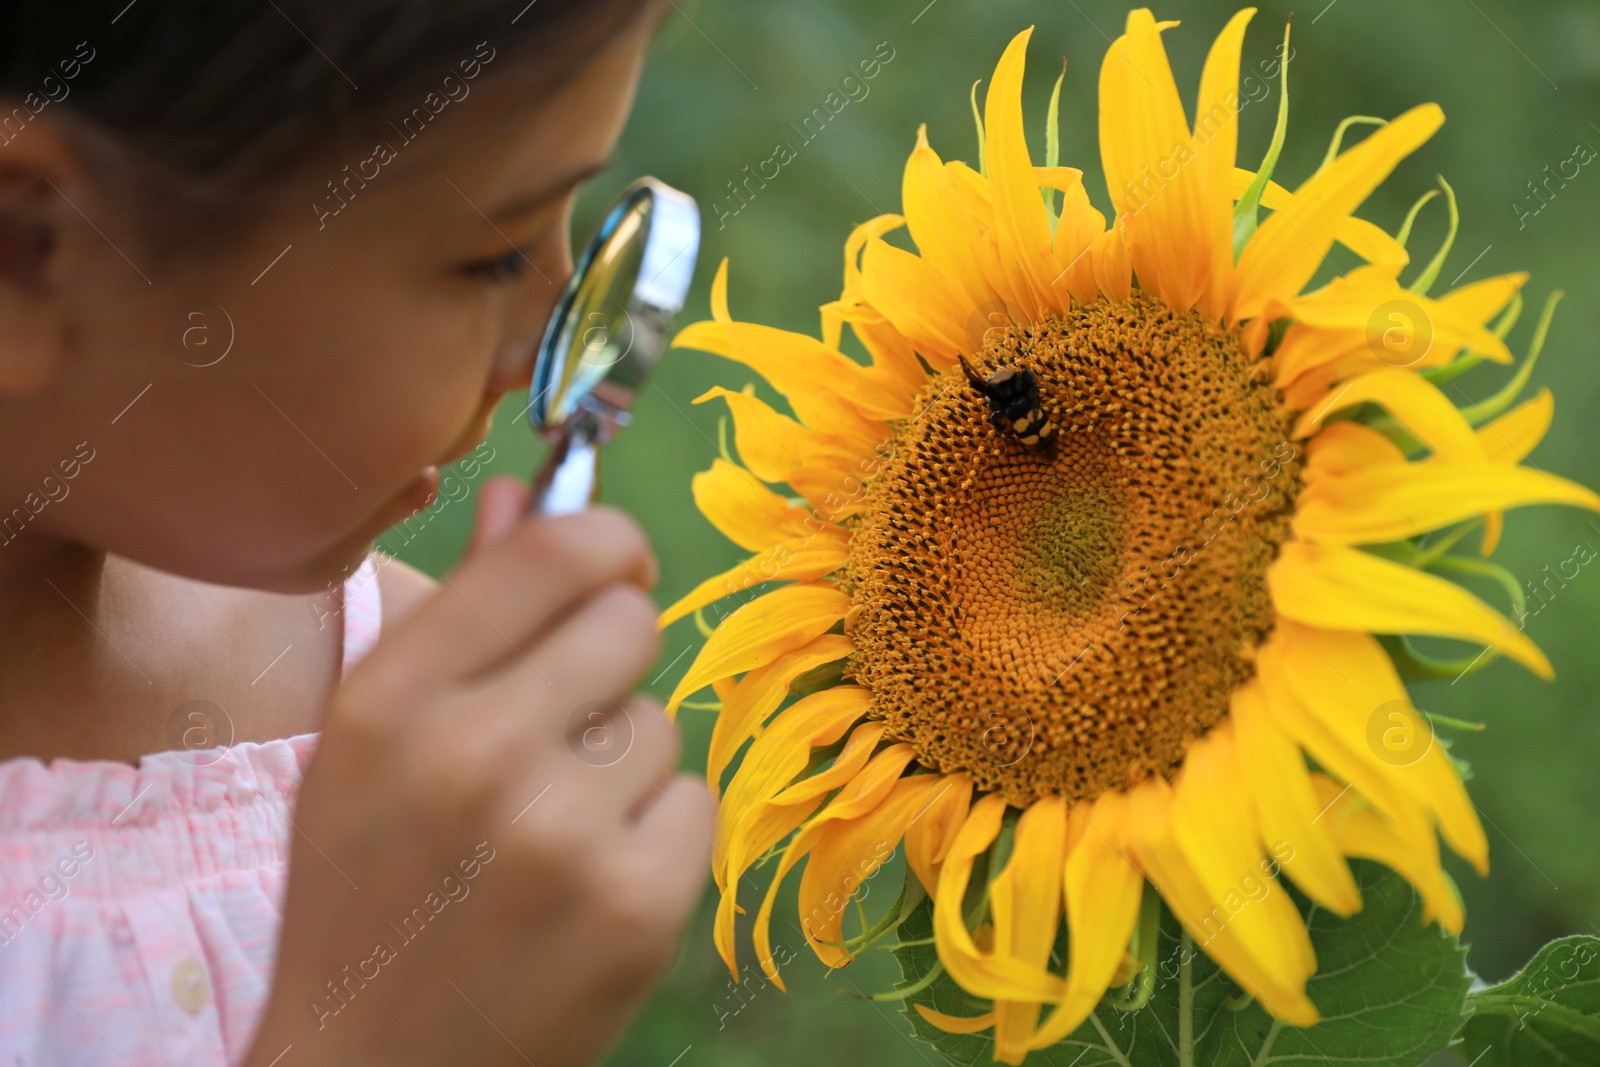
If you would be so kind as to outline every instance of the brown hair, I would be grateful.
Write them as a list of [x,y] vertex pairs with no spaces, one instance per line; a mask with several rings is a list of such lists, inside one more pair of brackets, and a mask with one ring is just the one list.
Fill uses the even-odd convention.
[[654,5],[654,0],[533,0],[524,6],[500,0],[0,0],[0,152],[46,109],[70,125],[87,157],[156,206],[166,222],[213,222],[316,148],[404,119],[405,108],[466,79],[481,76],[480,85],[516,77],[524,84],[549,85],[573,71]]

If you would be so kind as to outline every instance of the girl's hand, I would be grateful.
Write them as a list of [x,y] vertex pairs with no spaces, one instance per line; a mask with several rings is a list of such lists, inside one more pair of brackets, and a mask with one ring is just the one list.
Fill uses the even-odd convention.
[[467,559],[433,597],[377,644],[330,701],[319,746],[300,795],[276,975],[248,1066],[507,1064],[565,1067],[591,1063],[609,1047],[669,961],[707,871],[714,806],[703,783],[674,773],[677,736],[656,702],[628,695],[656,655],[655,561],[638,526],[614,509],[538,521],[521,520],[528,493],[511,479],[495,479],[482,492],[478,535]]

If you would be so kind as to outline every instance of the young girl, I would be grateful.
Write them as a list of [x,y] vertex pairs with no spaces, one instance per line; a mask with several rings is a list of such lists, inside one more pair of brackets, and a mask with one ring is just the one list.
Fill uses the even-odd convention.
[[[676,737],[656,704],[627,696],[655,656],[654,560],[637,526],[613,510],[528,522],[526,490],[509,478],[485,485],[469,558],[441,586],[371,551],[375,536],[430,501],[440,469],[481,441],[496,401],[529,381],[532,352],[570,266],[568,221],[575,185],[604,165],[624,121],[659,5],[647,0],[339,0],[118,0],[105,4],[13,0],[0,8],[0,818],[0,1065],[586,1064],[602,1054],[669,960],[705,870],[713,807],[704,787],[674,773]],[[573,754],[575,711],[614,701],[632,724],[627,756],[600,767]]]

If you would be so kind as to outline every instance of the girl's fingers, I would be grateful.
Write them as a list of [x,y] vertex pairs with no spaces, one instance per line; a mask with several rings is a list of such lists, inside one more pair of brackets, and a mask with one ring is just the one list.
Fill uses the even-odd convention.
[[606,729],[606,723],[591,720],[591,713],[613,714],[653,662],[659,648],[654,605],[634,587],[617,581],[582,603],[539,643],[528,647],[525,654],[514,653],[484,678],[472,697],[487,707],[505,709],[505,714],[545,719],[534,728],[556,745],[565,737],[580,738],[585,729]]
[[527,509],[531,494],[527,486],[515,477],[504,475],[489,479],[480,490],[478,498],[478,517],[467,553],[473,554],[497,542],[514,527]]
[[[467,559],[443,583],[437,594],[398,626],[367,658],[391,669],[400,688],[437,681],[466,679],[508,662],[525,662],[534,656],[531,649],[548,628],[603,586],[622,582],[648,590],[657,576],[653,555],[639,526],[616,509],[593,508],[578,514],[538,520],[517,519],[511,529]],[[547,654],[537,659],[546,674],[564,673],[583,678],[577,668]],[[485,508],[499,508],[509,504],[508,494]]]
[[573,779],[594,789],[594,804],[613,820],[630,819],[654,798],[654,787],[666,782],[677,764],[679,745],[676,729],[666,718],[659,702],[640,695],[622,704],[595,704],[569,724],[566,744],[579,765]]
[[709,870],[717,806],[704,782],[699,777],[683,774],[648,788],[649,797],[628,833],[630,856],[640,864],[642,876],[648,878],[663,912],[681,917],[693,908]]

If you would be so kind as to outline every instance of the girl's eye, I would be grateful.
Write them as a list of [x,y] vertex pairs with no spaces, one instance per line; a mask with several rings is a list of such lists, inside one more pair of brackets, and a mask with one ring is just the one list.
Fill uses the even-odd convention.
[[505,255],[489,260],[468,264],[464,269],[472,277],[494,284],[505,283],[520,277],[527,272],[531,265],[528,255],[521,248],[514,248]]

